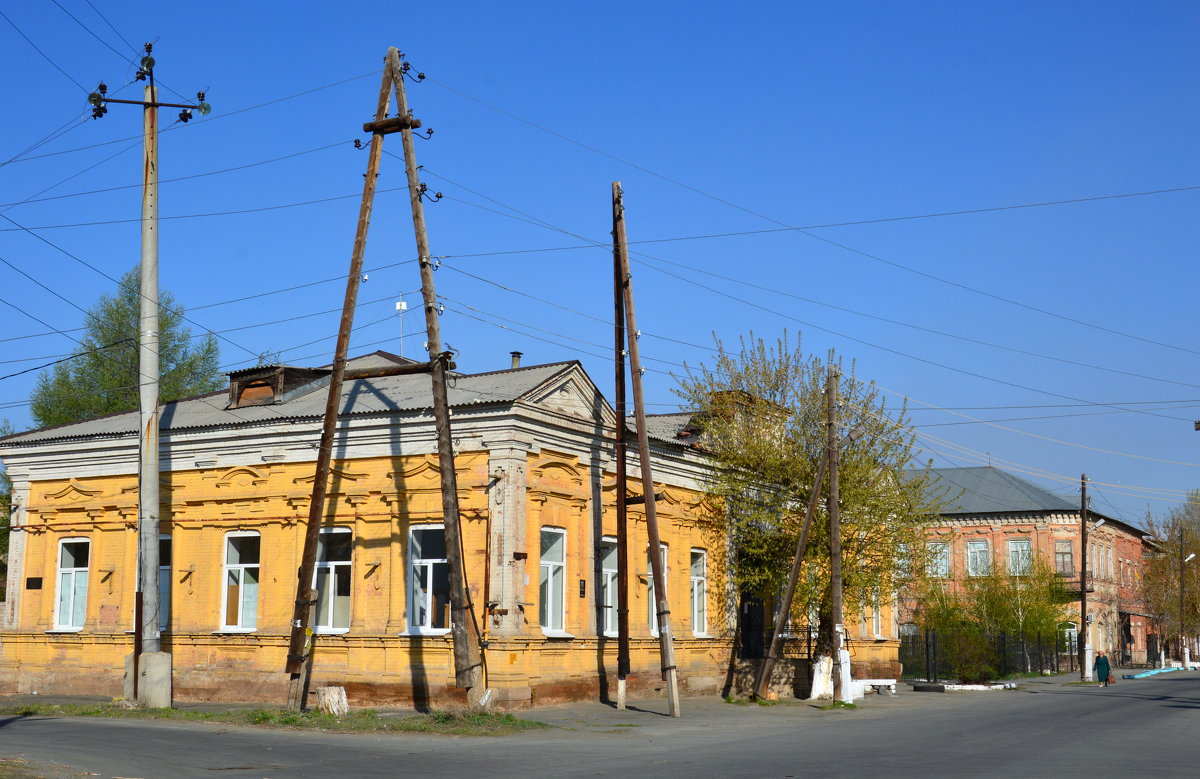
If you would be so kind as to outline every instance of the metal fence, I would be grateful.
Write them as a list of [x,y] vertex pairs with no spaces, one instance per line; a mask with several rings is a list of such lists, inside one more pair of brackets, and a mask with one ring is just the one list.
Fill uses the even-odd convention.
[[930,629],[901,637],[899,657],[904,677],[937,682],[955,680],[963,676],[986,676],[996,680],[1019,674],[1044,674],[1073,672],[1079,669],[1078,643],[1075,637],[1058,633],[1050,635],[960,633],[948,634]]

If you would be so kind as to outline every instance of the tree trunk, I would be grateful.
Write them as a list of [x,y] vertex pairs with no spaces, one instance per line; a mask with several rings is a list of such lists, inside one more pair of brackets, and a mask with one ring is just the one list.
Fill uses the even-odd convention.
[[812,668],[812,682],[810,692],[810,700],[831,700],[833,696],[833,656],[836,646],[835,641],[833,615],[828,593],[822,597],[819,609],[819,616],[817,640],[811,660]]
[[347,715],[349,710],[345,689],[341,687],[332,687],[317,687],[317,710],[323,713],[338,716]]

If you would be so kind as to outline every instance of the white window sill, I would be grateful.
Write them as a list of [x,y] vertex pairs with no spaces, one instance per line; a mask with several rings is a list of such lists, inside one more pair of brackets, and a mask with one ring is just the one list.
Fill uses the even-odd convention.
[[448,635],[452,630],[448,628],[443,629],[423,628],[412,628],[399,634],[400,636],[423,637],[436,637]]
[[313,632],[317,635],[339,635],[348,633],[350,629],[348,628],[316,628]]
[[246,628],[226,627],[212,632],[211,635],[236,635],[251,634],[256,632],[256,628]]
[[619,633],[614,631],[604,631],[601,635],[607,638],[619,638]]
[[692,637],[697,638],[708,639],[713,638],[713,636],[704,632],[694,632]]
[[561,639],[574,639],[576,636],[561,630],[550,630],[542,628],[543,635],[548,638]]
[[54,627],[53,629],[45,631],[46,634],[69,634],[82,632],[84,628],[82,626],[78,627]]

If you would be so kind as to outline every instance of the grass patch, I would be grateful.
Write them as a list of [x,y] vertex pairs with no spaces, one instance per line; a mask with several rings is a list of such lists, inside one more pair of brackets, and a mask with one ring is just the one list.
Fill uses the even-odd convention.
[[334,716],[313,711],[299,712],[282,709],[255,709],[209,712],[168,709],[123,708],[115,705],[44,705],[36,704],[0,708],[0,715],[35,716],[65,716],[194,721],[288,729],[302,729],[338,732],[364,732],[377,733],[396,732],[462,736],[499,736],[549,728],[545,723],[518,718],[508,713],[441,711],[405,716],[382,716],[375,710],[353,711],[345,716]]
[[765,699],[757,697],[745,698],[740,698],[730,695],[726,695],[723,699],[726,703],[734,705],[743,706],[757,705],[760,706],[774,706],[786,703],[794,703],[794,701],[785,701],[777,699]]
[[858,708],[857,704],[848,702],[838,701],[832,701],[831,703],[817,707],[823,710],[836,710],[841,709],[850,710],[854,710]]
[[14,758],[4,758],[0,760],[0,779],[41,779],[43,774],[33,771],[26,761]]

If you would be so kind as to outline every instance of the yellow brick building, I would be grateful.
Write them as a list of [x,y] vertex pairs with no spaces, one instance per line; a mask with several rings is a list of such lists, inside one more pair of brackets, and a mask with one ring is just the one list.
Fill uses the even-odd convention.
[[[605,695],[615,679],[615,480],[612,461],[613,413],[577,362],[456,376],[450,391],[467,581],[485,642],[486,683],[498,705],[512,707]],[[321,371],[266,368],[233,373],[229,397],[210,395],[164,406],[161,440],[161,645],[172,657],[175,698],[283,701],[288,681],[283,671],[325,392]],[[422,704],[463,699],[454,687],[439,479],[427,376],[413,375],[346,382],[318,564],[314,682],[344,686],[353,702]],[[130,413],[0,439],[0,456],[15,484],[10,564],[0,637],[0,691],[121,694],[125,657],[132,651],[137,537],[137,413]],[[651,417],[654,468],[680,679],[685,691],[716,692],[735,687],[750,671],[734,654],[738,607],[725,575],[731,549],[701,490],[708,463],[685,434],[686,414]],[[661,688],[649,586],[646,528],[640,506],[629,507],[632,692]],[[852,646],[856,662],[877,676],[896,662],[895,629],[889,610],[869,618],[890,628]],[[379,352],[354,362],[361,368],[398,359]]]

